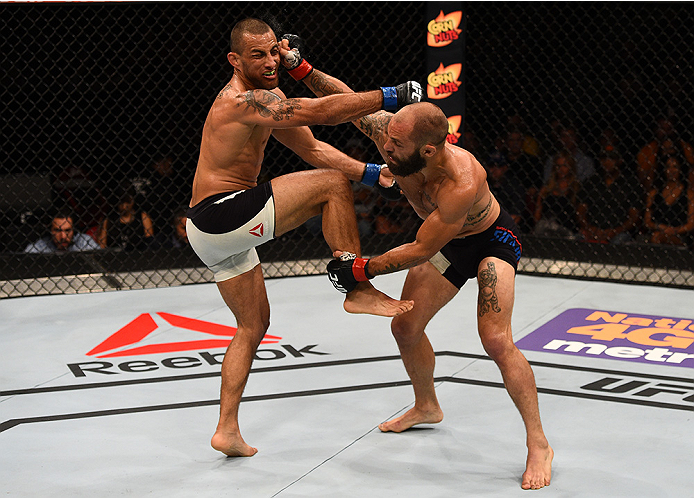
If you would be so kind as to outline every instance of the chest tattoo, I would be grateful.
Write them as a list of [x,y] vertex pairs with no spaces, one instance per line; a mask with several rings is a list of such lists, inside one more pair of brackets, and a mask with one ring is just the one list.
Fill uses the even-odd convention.
[[422,198],[425,199],[428,203],[428,204],[432,206],[432,211],[436,209],[438,207],[435,201],[424,191],[422,193]]
[[481,211],[474,215],[468,217],[464,225],[465,226],[473,226],[483,221],[491,210],[492,206],[492,197],[490,194],[489,199],[487,204]]

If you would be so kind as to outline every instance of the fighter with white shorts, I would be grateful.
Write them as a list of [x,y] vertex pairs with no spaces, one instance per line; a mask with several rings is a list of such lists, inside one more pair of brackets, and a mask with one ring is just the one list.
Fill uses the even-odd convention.
[[260,263],[255,247],[274,238],[275,224],[275,211],[271,183],[267,182],[247,190],[217,194],[210,196],[188,209],[186,229],[191,246],[203,262],[214,274],[215,281],[220,282],[242,274],[250,270]]

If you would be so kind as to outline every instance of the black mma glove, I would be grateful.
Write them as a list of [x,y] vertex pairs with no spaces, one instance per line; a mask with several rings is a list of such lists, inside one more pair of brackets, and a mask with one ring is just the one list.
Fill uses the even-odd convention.
[[301,55],[301,51],[303,51],[303,41],[299,36],[291,34],[286,34],[281,37],[281,40],[288,40],[290,49],[289,53],[287,54],[282,62],[287,71],[296,81],[300,81],[313,71],[312,65],[305,60]]
[[376,187],[379,193],[383,198],[389,201],[397,201],[401,199],[402,193],[396,181],[394,180],[390,187],[384,187],[378,183]]
[[335,288],[342,293],[348,293],[355,289],[358,283],[373,278],[368,272],[368,264],[369,260],[364,258],[358,258],[352,253],[344,252],[340,257],[332,260],[327,264],[328,277]]
[[417,81],[409,81],[393,87],[381,87],[384,97],[383,109],[389,111],[396,111],[409,104],[420,102],[422,97],[422,87]]
[[394,179],[390,187],[384,187],[379,183],[380,173],[382,168],[386,167],[386,164],[380,165],[372,163],[367,163],[361,180],[361,184],[371,187],[377,186],[376,187],[380,195],[387,200],[392,201],[398,201],[401,197],[401,190]]

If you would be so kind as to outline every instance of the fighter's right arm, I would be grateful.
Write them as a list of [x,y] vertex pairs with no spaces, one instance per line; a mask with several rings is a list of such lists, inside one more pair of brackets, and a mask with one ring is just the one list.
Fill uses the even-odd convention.
[[[293,78],[304,83],[316,96],[321,97],[338,94],[353,93],[352,89],[346,84],[340,80],[316,69],[302,57],[303,43],[300,37],[292,34],[287,34],[282,37],[279,47],[284,66]],[[385,158],[382,148],[387,139],[387,126],[393,114],[385,111],[380,111],[352,121],[364,134],[374,141]],[[421,100],[421,87],[415,82],[409,82],[399,86],[398,89],[406,99],[412,99],[411,102]],[[418,96],[413,95],[418,91]]]

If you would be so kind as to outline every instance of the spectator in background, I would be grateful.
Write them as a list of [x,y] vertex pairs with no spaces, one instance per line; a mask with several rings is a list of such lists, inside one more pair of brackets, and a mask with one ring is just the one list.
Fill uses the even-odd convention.
[[549,179],[545,185],[541,188],[535,206],[534,220],[536,224],[534,230],[535,235],[574,238],[578,237],[577,206],[577,195],[580,189],[580,184],[576,177],[576,165],[572,151],[566,150],[553,156]]
[[650,231],[650,242],[658,244],[687,245],[691,244],[694,227],[694,189],[687,186],[683,178],[682,168],[683,160],[679,155],[670,155],[663,158],[664,181],[662,188],[652,188],[648,195],[644,223]]
[[649,191],[653,188],[661,188],[665,180],[665,171],[658,171],[658,165],[662,165],[666,162],[658,159],[669,155],[678,154],[684,158],[683,180],[687,183],[689,187],[694,187],[694,150],[691,145],[680,138],[673,124],[672,120],[666,117],[659,117],[654,128],[654,139],[642,148],[637,156],[638,170],[638,177],[645,189]]
[[[598,163],[600,160],[604,152],[609,151],[621,151],[623,150],[620,137],[612,127],[606,125],[601,131],[594,143],[590,151],[590,156],[596,158]],[[598,164],[597,163],[596,168],[598,174],[602,173]],[[622,157],[622,161],[624,158],[624,154],[620,154]]]
[[504,143],[504,149],[509,168],[509,174],[512,180],[521,184],[525,191],[528,199],[535,199],[543,182],[543,168],[539,159],[535,156],[526,153],[523,147],[523,135],[518,129],[512,129],[507,133]]
[[514,131],[521,133],[522,139],[522,150],[526,155],[537,157],[540,155],[540,146],[538,140],[533,135],[529,133],[526,125],[521,115],[517,113],[512,113],[507,118],[506,129],[507,133]]
[[474,132],[467,128],[466,124],[466,128],[463,134],[463,140],[462,145],[459,143],[454,145],[462,146],[466,150],[473,154],[476,157],[485,157],[484,149],[478,137]]
[[192,182],[191,171],[186,172],[174,158],[172,154],[166,153],[158,156],[144,172],[136,177],[132,182],[136,195],[136,201],[150,216],[154,225],[158,227],[168,225],[170,221],[170,213],[178,206],[188,203],[191,195],[190,186]]
[[85,167],[81,165],[68,165],[60,171],[53,183],[54,196],[61,201],[61,205],[65,205],[75,216],[77,224],[75,228],[94,235],[98,226],[108,210],[108,203],[102,192]]
[[509,169],[509,164],[506,156],[499,151],[495,151],[486,158],[484,165],[487,172],[487,181],[491,191],[499,203],[513,218],[515,222],[523,232],[527,231],[529,227],[527,218],[526,207],[526,192],[522,185],[511,176]]
[[66,212],[57,212],[53,217],[49,229],[50,233],[27,246],[24,251],[26,253],[56,253],[98,250],[100,247],[95,240],[85,234],[75,231],[74,226],[74,220],[72,215]]
[[[576,128],[572,126],[564,126],[558,132],[559,150],[568,150],[572,155],[575,165],[575,174],[578,182],[582,183],[595,173],[595,167],[593,159],[588,156],[579,146],[579,141]],[[544,169],[544,174],[543,178],[545,182],[549,181],[554,162],[554,155],[547,160]]]
[[588,179],[584,184],[578,195],[579,202],[577,212],[581,233],[586,241],[617,244],[624,243],[631,241],[643,210],[644,192],[635,176],[623,171],[623,157],[609,144],[606,149],[601,152],[599,158],[599,172]]
[[165,227],[158,231],[153,240],[153,246],[156,248],[181,248],[189,246],[186,228],[187,216],[187,206],[175,210],[168,224]]
[[136,208],[135,199],[135,193],[133,189],[128,189],[119,198],[115,211],[104,219],[98,231],[97,239],[101,247],[117,248],[124,250],[144,249],[152,239],[154,232],[152,219],[146,212]]

